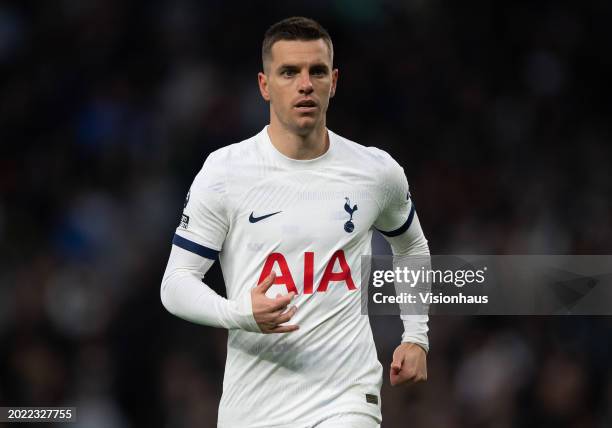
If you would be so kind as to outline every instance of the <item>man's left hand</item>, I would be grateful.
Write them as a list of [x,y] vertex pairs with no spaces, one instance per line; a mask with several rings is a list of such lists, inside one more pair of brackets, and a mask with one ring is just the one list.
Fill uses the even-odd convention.
[[390,375],[390,381],[392,386],[403,384],[413,384],[427,380],[427,370],[426,353],[423,348],[413,343],[401,343],[395,350],[393,354],[393,360],[391,364]]

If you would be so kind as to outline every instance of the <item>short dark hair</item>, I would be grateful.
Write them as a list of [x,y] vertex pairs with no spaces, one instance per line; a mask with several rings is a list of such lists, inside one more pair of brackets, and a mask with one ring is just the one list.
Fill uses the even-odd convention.
[[319,23],[312,19],[304,17],[292,17],[281,20],[269,27],[264,36],[262,47],[262,61],[265,67],[265,62],[271,58],[271,50],[274,43],[281,40],[291,40],[308,41],[322,39],[328,47],[332,61],[333,59],[333,46],[331,38],[329,34]]

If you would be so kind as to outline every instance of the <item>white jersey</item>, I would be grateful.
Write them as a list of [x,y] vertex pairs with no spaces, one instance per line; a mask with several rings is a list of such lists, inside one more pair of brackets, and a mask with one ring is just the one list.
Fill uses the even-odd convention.
[[361,285],[360,256],[371,254],[371,240],[374,227],[393,237],[410,228],[414,214],[403,169],[384,151],[359,145],[329,131],[330,146],[326,153],[316,159],[299,161],[286,157],[276,150],[265,128],[259,134],[243,142],[225,147],[210,154],[191,186],[180,225],[177,229],[174,244],[189,251],[220,261],[229,300],[240,300],[272,270],[276,272],[275,283],[266,294],[270,297],[294,291],[297,312],[289,323],[299,325],[299,330],[286,334],[263,334],[236,328],[229,330],[227,357],[218,422],[218,427],[300,427],[331,414],[350,412],[368,414],[380,421],[382,367],[378,360],[368,318],[361,314]]

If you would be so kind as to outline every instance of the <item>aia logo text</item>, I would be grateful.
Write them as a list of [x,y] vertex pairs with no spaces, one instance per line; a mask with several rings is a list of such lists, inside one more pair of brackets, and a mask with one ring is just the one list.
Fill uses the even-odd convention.
[[[302,279],[303,289],[303,294],[312,294],[315,292],[326,292],[330,282],[344,282],[349,291],[356,290],[350,268],[346,260],[345,254],[343,250],[337,250],[331,257],[326,266],[322,277],[315,291],[314,286],[314,268],[315,252],[304,252],[304,275]],[[285,284],[288,293],[293,292],[299,295],[295,280],[284,256],[282,253],[271,253],[267,258],[257,283],[260,284],[278,265],[277,275],[273,284]],[[334,271],[334,266],[338,263],[340,267],[340,271]]]

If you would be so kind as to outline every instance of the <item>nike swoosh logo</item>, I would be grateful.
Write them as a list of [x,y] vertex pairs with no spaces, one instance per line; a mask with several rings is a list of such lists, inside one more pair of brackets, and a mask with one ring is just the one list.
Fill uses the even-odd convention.
[[276,212],[258,217],[255,217],[252,211],[249,217],[249,222],[251,223],[255,223],[260,221],[277,214],[282,212],[283,211],[280,211]]

